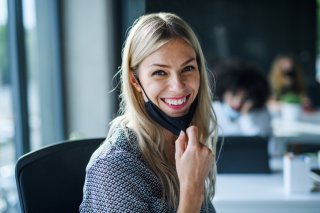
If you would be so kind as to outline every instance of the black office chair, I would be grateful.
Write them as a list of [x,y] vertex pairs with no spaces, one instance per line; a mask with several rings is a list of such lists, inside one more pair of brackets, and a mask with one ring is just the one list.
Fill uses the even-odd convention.
[[85,168],[92,154],[104,140],[104,138],[97,138],[93,139],[90,139],[67,141],[47,146],[41,149],[27,154],[19,158],[16,165],[16,181],[22,213],[26,213],[30,212],[35,213],[48,213],[53,212],[58,213],[69,212],[67,213],[79,212],[79,206],[82,200],[83,192],[83,188],[85,177]]
[[268,139],[263,137],[255,136],[226,136],[224,137],[219,137],[218,140],[216,152],[217,160],[217,172],[221,174],[222,173],[269,173],[271,172],[269,164],[268,143]]

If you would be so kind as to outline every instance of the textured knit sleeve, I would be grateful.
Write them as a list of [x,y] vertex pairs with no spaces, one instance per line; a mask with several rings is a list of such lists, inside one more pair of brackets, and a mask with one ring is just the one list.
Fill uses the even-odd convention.
[[121,150],[113,150],[103,158],[98,158],[90,167],[87,172],[86,180],[84,188],[84,195],[82,203],[80,207],[80,212],[93,212],[97,213],[102,212],[149,212],[149,206],[150,200],[148,200],[154,189],[150,186],[153,180],[150,174],[146,174],[144,163],[125,151]]

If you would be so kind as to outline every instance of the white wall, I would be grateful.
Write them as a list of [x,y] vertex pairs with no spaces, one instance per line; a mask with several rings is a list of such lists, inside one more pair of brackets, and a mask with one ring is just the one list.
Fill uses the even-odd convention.
[[69,0],[63,2],[64,14],[64,18],[65,60],[66,82],[66,98],[68,118],[68,133],[71,138],[88,137],[102,137],[106,135],[109,121],[111,120],[114,106],[112,106],[112,95],[108,93],[112,88],[111,82],[114,74],[112,59],[112,54],[108,54],[108,52],[112,53],[113,46],[112,41],[112,32],[107,30],[112,28],[111,20],[112,13],[110,3],[112,1],[98,0]]

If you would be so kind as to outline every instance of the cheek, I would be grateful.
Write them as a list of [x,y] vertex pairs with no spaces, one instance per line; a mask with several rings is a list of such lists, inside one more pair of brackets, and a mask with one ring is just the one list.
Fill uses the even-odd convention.
[[198,95],[200,88],[200,83],[198,82],[193,82],[193,85],[192,83],[191,87],[194,92],[194,98]]
[[[157,82],[153,82],[151,83],[147,83],[144,87],[146,93],[149,98],[152,102],[157,103],[157,99],[162,91],[163,91],[164,87],[165,87],[163,83]],[[143,92],[144,100],[147,101],[149,101],[148,100],[144,93]]]
[[232,105],[233,96],[230,94],[228,93],[230,92],[226,92],[223,96],[223,102],[224,102],[229,105]]
[[198,81],[195,81],[195,89],[197,92],[198,94],[200,87],[200,80],[196,80]]
[[194,76],[193,78],[189,79],[188,83],[189,87],[191,87],[196,93],[197,94],[198,94],[200,87],[200,76],[198,75]]
[[225,98],[224,101],[225,103],[231,106],[233,105],[233,103],[232,99],[228,97],[229,98]]

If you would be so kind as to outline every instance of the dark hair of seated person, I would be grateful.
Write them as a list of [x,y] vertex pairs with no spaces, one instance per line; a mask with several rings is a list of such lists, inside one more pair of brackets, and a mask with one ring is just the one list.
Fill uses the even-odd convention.
[[247,98],[254,102],[253,103],[252,109],[259,109],[264,107],[270,95],[270,87],[267,78],[266,74],[261,71],[256,65],[252,63],[239,60],[228,60],[230,61],[225,61],[216,65],[213,69],[216,85],[215,94],[220,101],[223,101],[223,97],[226,92],[231,92],[235,95],[238,91],[243,90],[247,94]]

